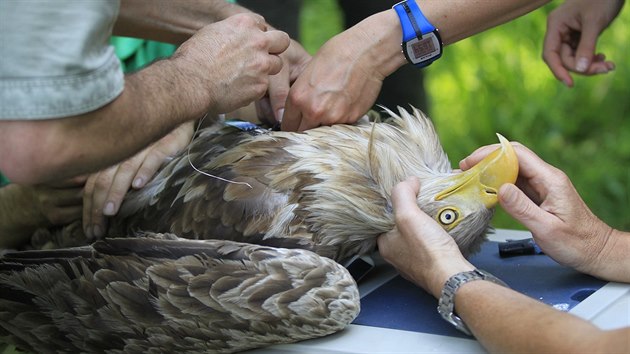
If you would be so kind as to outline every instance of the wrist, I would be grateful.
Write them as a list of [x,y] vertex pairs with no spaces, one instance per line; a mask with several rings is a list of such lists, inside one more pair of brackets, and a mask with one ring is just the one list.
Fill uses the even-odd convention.
[[601,245],[598,252],[594,252],[590,262],[585,268],[580,270],[584,272],[609,281],[626,282],[630,282],[630,275],[627,271],[630,261],[627,255],[630,254],[630,233],[620,231],[612,228],[606,225],[608,228],[604,236],[601,237]]
[[[180,108],[174,112],[178,124],[198,118],[208,112],[215,113],[212,109],[217,106],[215,96],[211,89],[213,85],[204,80],[202,75],[198,75],[192,68],[200,67],[200,64],[189,58],[186,53],[177,51],[174,55],[165,60],[156,62],[148,68],[161,72],[159,75],[162,79],[164,89],[168,91],[168,94],[172,99],[171,109]],[[180,81],[185,79],[185,84]]]
[[393,6],[399,20],[400,25],[402,29],[402,51],[408,62],[418,68],[425,68],[442,56],[443,45],[440,34],[437,29],[425,16],[415,0],[402,0]]
[[370,43],[369,49],[368,47],[364,56],[369,59],[369,63],[374,67],[374,71],[380,74],[381,78],[387,77],[399,68],[407,63],[400,46],[400,40],[402,37],[402,32],[399,22],[398,17],[393,9],[390,9],[371,16],[357,24],[357,28],[365,38],[361,38],[362,43]]
[[446,257],[441,257],[439,261],[437,261],[435,269],[431,271],[428,285],[429,289],[427,289],[435,298],[439,298],[442,292],[442,290],[446,282],[453,276],[462,272],[472,271],[476,268],[464,258]]
[[[472,335],[472,333],[464,321],[455,312],[456,295],[460,293],[460,288],[471,282],[482,281],[488,281],[505,287],[509,287],[504,282],[493,275],[480,269],[475,269],[471,271],[460,272],[450,277],[444,285],[441,292],[438,304],[438,311],[443,318],[445,320],[453,325],[459,330],[468,335]],[[460,301],[462,299],[458,297]]]

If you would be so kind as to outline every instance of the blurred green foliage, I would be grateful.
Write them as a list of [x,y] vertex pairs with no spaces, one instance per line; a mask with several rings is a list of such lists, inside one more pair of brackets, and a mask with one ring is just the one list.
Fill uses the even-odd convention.
[[[443,58],[427,68],[425,87],[430,98],[431,116],[435,123],[443,145],[454,166],[479,146],[498,142],[494,132],[499,132],[509,139],[519,141],[532,149],[546,161],[566,172],[587,204],[596,215],[615,228],[630,230],[630,121],[630,31],[630,9],[626,6],[620,15],[600,38],[598,49],[617,64],[616,70],[609,74],[592,77],[576,77],[575,87],[570,89],[555,79],[541,57],[547,14],[559,3],[554,3],[511,22],[445,48]],[[312,54],[326,40],[342,29],[342,25],[335,0],[306,0],[301,16],[302,43]],[[500,210],[493,223],[497,228],[524,228]]]

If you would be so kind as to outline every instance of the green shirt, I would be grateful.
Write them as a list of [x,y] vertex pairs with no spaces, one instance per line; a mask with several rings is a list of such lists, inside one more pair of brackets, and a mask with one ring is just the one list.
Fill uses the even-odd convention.
[[0,187],[2,187],[8,184],[9,184],[10,181],[0,172]]
[[177,47],[175,45],[141,39],[125,37],[111,37],[110,42],[114,47],[116,54],[122,63],[123,70],[125,73],[136,71],[149,64],[155,60],[167,57],[173,54]]

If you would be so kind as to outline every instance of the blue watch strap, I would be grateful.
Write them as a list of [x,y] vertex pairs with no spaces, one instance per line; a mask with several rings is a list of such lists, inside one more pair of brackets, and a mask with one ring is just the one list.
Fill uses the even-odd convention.
[[437,29],[427,20],[414,0],[406,0],[400,2],[393,6],[394,10],[396,11],[401,23],[403,34],[403,41],[408,41],[414,38],[422,39],[423,34],[432,32]]
[[403,33],[402,44],[402,51],[408,62],[419,68],[424,68],[441,57],[443,45],[438,31],[426,18],[421,11],[415,0],[404,0],[393,6],[399,18]]

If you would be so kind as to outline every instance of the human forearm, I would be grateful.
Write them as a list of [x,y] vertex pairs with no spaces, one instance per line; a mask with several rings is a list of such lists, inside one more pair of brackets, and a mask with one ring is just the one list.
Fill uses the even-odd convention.
[[[448,45],[514,19],[540,7],[551,0],[515,0],[509,1],[487,0],[446,0],[442,1],[416,0],[424,15],[439,30],[444,45]],[[406,63],[400,49],[402,34],[397,15],[394,10],[387,10],[372,16],[356,25],[356,30],[362,38],[355,39],[362,43],[371,44],[372,49],[369,57],[376,67],[381,68],[381,74],[388,75]]]
[[610,281],[630,283],[630,274],[627,269],[630,269],[630,241],[630,233],[612,229],[603,246],[594,258],[593,256],[594,261],[590,265],[589,269],[586,269],[585,272],[594,276]]
[[[290,89],[282,121],[282,130],[300,131],[323,125],[355,122],[372,107],[382,86],[383,79],[405,64],[406,60],[401,50],[402,29],[395,10],[391,9],[370,16],[351,28],[339,34],[324,44]],[[514,0],[508,1],[492,0],[446,0],[442,1],[416,0],[427,19],[439,29],[444,43],[449,44],[524,14],[544,4],[550,0]]]
[[549,0],[513,0],[509,1],[495,0],[445,0],[441,1],[423,0],[416,0],[425,15],[440,32],[444,44],[450,44],[509,21],[538,8],[551,1]]
[[[454,310],[484,347],[491,352],[508,353],[628,353],[629,347],[630,327],[613,331],[602,331],[590,323],[570,314],[562,312],[503,286],[484,280],[473,280],[463,284],[456,290],[454,298]],[[379,251],[385,260],[391,263],[406,277],[438,298],[448,280],[454,275],[471,270],[473,266],[464,259],[455,242],[432,218],[418,209],[416,197],[419,189],[419,182],[413,178],[397,185],[392,191],[392,205],[395,213],[396,229],[380,236],[377,240]]]
[[122,0],[120,13],[114,28],[114,34],[124,36],[143,38],[176,44],[182,43],[190,37],[198,30],[208,24],[220,21],[228,17],[236,14],[250,11],[242,7],[223,0],[189,0],[183,1],[161,0],[154,1],[140,0]]
[[207,90],[199,80],[189,79],[183,83],[184,77],[193,77],[183,71],[182,65],[173,65],[177,60],[160,61],[146,69],[127,77],[123,93],[111,103],[93,112],[69,118],[38,121],[10,121],[1,123],[0,134],[5,155],[0,161],[0,168],[12,180],[18,183],[32,184],[52,180],[56,180],[101,169],[130,156],[167,133],[181,123],[198,117],[208,110],[212,101]]
[[623,352],[623,340],[630,332],[626,330],[611,332],[603,331],[590,323],[568,313],[561,312],[526,296],[488,281],[474,281],[462,285],[455,296],[455,310],[471,330],[477,339],[490,353],[578,353]]
[[290,38],[283,32],[266,30],[261,16],[252,14],[240,14],[202,28],[178,48],[175,54],[127,77],[122,94],[99,109],[83,115],[57,119],[34,121],[24,120],[0,121],[0,128],[0,168],[9,178],[17,183],[31,184],[96,171],[127,158],[163,136],[183,122],[198,118],[207,112],[212,114],[229,112],[263,96],[269,86],[269,76],[278,73],[282,66],[282,59],[277,55],[288,48]]

